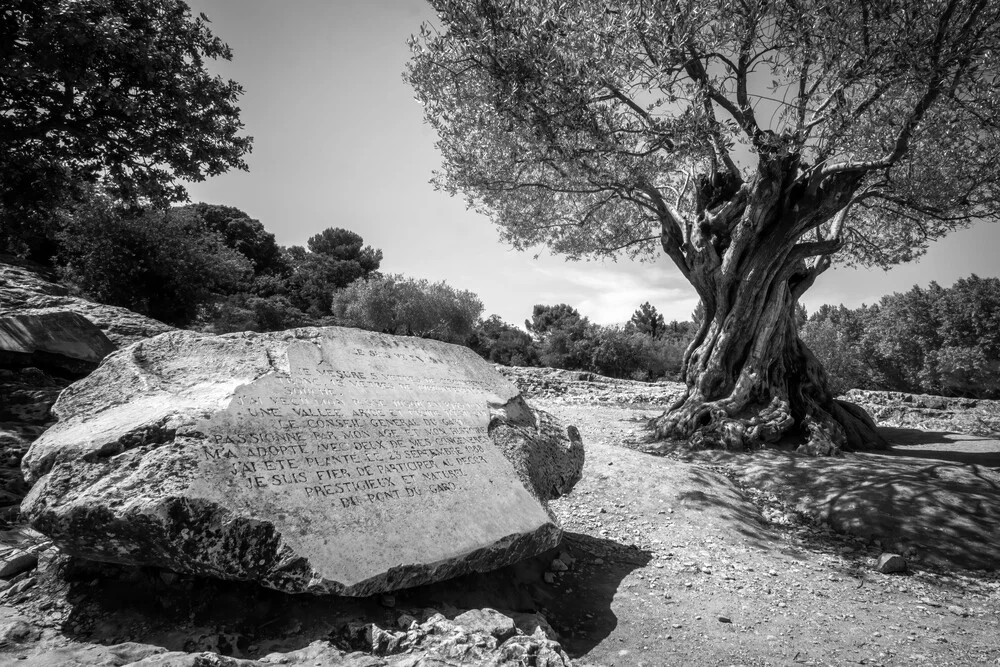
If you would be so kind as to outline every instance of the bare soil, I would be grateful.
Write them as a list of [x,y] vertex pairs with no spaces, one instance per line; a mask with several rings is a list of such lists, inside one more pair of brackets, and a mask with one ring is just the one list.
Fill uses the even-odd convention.
[[[561,612],[549,616],[569,653],[583,664],[630,665],[953,665],[1000,664],[1000,578],[995,569],[1000,560],[1000,536],[995,529],[1000,505],[1000,472],[981,463],[1000,452],[997,440],[956,438],[958,448],[926,435],[924,451],[917,435],[907,433],[900,451],[819,459],[776,450],[749,454],[689,452],[645,441],[645,424],[660,406],[580,406],[549,399],[535,402],[580,429],[589,455],[583,479],[570,495],[552,503],[577,550],[586,553],[596,537],[601,547],[559,583]],[[874,568],[883,549],[902,547],[909,557],[910,573],[886,576]],[[928,458],[929,452],[981,457],[974,463]]]

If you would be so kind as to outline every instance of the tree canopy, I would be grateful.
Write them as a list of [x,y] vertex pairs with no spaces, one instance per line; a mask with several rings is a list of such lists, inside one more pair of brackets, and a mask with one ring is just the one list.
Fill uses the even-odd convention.
[[[432,0],[441,28],[426,26],[412,42],[414,56],[407,75],[437,132],[444,163],[436,183],[451,192],[460,192],[499,224],[506,240],[521,248],[543,243],[572,257],[627,252],[642,257],[661,245],[686,275],[707,262],[735,261],[745,232],[810,238],[793,251],[803,259],[840,251],[842,261],[886,265],[916,256],[935,238],[978,217],[997,217],[1000,171],[1000,130],[997,85],[1000,6],[985,0],[875,0],[600,2],[593,0],[485,0],[474,5],[456,0]],[[744,216],[750,197],[767,198],[783,215]],[[781,171],[766,193],[752,187],[753,175],[760,170]],[[833,219],[851,203],[850,215]]]
[[122,212],[108,197],[94,197],[80,207],[62,225],[59,262],[61,275],[89,296],[104,303],[122,306],[175,325],[184,326],[195,320],[201,307],[209,301],[238,291],[249,282],[253,269],[252,260],[227,244],[225,237],[202,219],[194,206],[135,213]]
[[289,249],[288,260],[292,267],[292,273],[288,279],[288,285],[293,297],[293,303],[302,310],[316,316],[331,315],[331,294],[334,290],[346,287],[358,279],[367,277],[378,271],[382,258],[382,251],[363,244],[363,238],[354,232],[341,228],[329,228],[307,239],[308,251],[296,245]]
[[128,202],[147,201],[162,203],[186,198],[180,180],[197,181],[233,168],[246,169],[243,156],[251,149],[251,138],[240,134],[242,128],[237,101],[243,90],[238,83],[211,75],[205,68],[206,59],[231,59],[231,49],[210,31],[206,16],[192,17],[188,5],[180,0],[7,0],[0,9],[0,224],[0,246],[28,238],[42,213],[65,201],[74,188],[100,181],[111,195]]
[[635,311],[630,319],[630,323],[638,332],[646,334],[652,338],[656,338],[664,333],[666,326],[663,316],[647,300]]
[[933,282],[926,288],[915,286],[910,291],[884,296],[876,305],[853,308],[822,306],[803,327],[803,338],[822,360],[839,392],[855,387],[911,392],[992,397],[1000,396],[1000,381],[996,378],[1000,365],[1000,279],[972,276],[958,280],[951,288],[943,288]]

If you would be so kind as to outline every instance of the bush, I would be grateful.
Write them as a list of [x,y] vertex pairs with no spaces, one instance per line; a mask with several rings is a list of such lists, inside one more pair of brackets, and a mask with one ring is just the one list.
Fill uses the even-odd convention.
[[539,362],[537,350],[532,339],[528,334],[505,322],[497,315],[493,315],[479,322],[467,341],[467,345],[484,358],[494,363],[512,366],[537,366]]
[[464,343],[472,333],[484,305],[474,293],[453,288],[444,282],[432,283],[426,280],[418,280],[398,275],[388,275],[355,282],[333,293],[330,307],[337,324],[393,334],[403,334],[435,339],[455,343]]
[[61,274],[90,297],[101,302],[125,307],[176,326],[184,326],[195,320],[202,305],[219,297],[239,290],[249,283],[252,270],[250,260],[227,246],[220,234],[208,228],[201,219],[188,210],[173,209],[165,211],[130,213],[118,210],[110,200],[96,197],[72,214],[65,214],[60,239]]

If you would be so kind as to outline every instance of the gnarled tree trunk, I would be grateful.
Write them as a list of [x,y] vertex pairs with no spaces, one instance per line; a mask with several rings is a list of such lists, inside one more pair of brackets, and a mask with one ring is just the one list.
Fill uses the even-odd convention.
[[[859,407],[833,397],[821,364],[799,339],[794,317],[797,299],[829,264],[826,254],[840,245],[838,241],[801,242],[802,228],[814,228],[844,205],[835,192],[792,194],[782,175],[789,173],[789,165],[776,161],[758,171],[756,179],[711,208],[711,189],[706,195],[700,225],[692,229],[681,267],[702,298],[705,316],[684,360],[685,395],[653,423],[657,437],[688,440],[694,447],[758,448],[788,436],[799,438],[802,451],[829,456],[845,449],[882,448],[886,444],[871,418]],[[664,238],[664,247],[671,252],[670,239]]]
[[[786,285],[772,283],[768,286],[761,285],[752,291],[773,292],[759,295],[763,308],[754,309],[752,297],[704,323],[687,355],[685,373],[688,388],[685,396],[655,421],[656,436],[663,438],[685,438],[695,447],[722,447],[728,449],[758,448],[787,436],[801,435],[801,451],[825,455],[835,454],[844,449],[880,448],[885,444],[870,417],[859,407],[835,398],[828,388],[826,374],[819,362],[798,337],[795,324],[794,302]],[[755,318],[746,317],[746,310],[757,310]]]

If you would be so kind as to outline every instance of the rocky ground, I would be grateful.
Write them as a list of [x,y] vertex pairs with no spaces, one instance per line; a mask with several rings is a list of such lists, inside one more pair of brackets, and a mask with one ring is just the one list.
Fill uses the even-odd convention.
[[[953,665],[1000,664],[1000,536],[994,531],[1000,517],[997,431],[988,426],[1000,415],[996,402],[961,403],[926,397],[865,393],[866,407],[896,428],[886,431],[898,444],[889,452],[817,460],[778,450],[748,454],[683,451],[647,441],[646,423],[681,390],[677,383],[645,384],[545,369],[503,369],[535,405],[580,428],[588,454],[583,479],[571,493],[551,504],[567,533],[561,548],[507,569],[369,599],[288,596],[261,589],[152,570],[90,564],[64,558],[42,538],[14,522],[0,540],[17,550],[16,567],[0,576],[0,665],[352,665],[363,666],[472,665]],[[910,565],[905,573],[881,574],[877,560],[887,550],[900,551]]]

